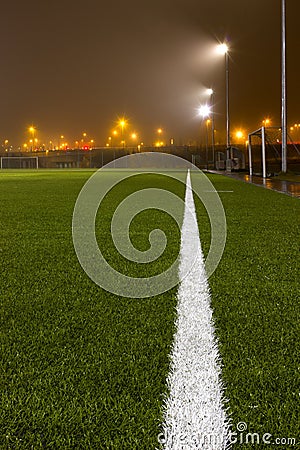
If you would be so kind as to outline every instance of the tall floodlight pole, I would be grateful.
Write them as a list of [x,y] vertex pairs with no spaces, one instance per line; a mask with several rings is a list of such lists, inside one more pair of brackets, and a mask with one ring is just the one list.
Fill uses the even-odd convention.
[[227,137],[226,142],[227,148],[227,152],[229,152],[230,146],[230,125],[229,106],[229,61],[228,48],[225,53],[225,57],[226,77],[226,127]]
[[213,167],[214,169],[215,161],[215,135],[214,137],[215,131],[215,127],[214,108],[214,90],[211,88],[210,88],[206,90],[207,95],[211,96],[210,97],[210,102],[211,122],[211,137],[212,155],[212,159]]
[[283,173],[287,173],[287,113],[286,90],[286,9],[285,0],[281,0],[282,12],[281,11],[282,18],[282,72],[281,76],[282,86],[282,95],[281,116],[282,138],[282,165],[281,169]]
[[[211,107],[207,104],[203,105],[202,104],[199,108],[199,114],[202,118],[202,122],[205,119],[209,120],[209,118],[211,114]],[[208,121],[206,121],[206,169],[208,169]]]
[[226,151],[227,155],[226,158],[229,159],[230,157],[230,126],[229,105],[229,49],[227,43],[222,43],[224,44],[219,44],[217,48],[218,52],[219,53],[225,56],[225,63],[226,85],[226,147],[227,147]]

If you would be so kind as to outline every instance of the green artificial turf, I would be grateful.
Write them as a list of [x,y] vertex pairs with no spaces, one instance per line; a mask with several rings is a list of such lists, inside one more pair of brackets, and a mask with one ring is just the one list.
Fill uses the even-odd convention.
[[[80,189],[91,174],[89,171],[1,172],[0,190],[1,202],[1,336],[2,344],[1,365],[1,421],[0,449],[151,449],[158,445],[157,436],[160,430],[161,409],[169,361],[168,356],[173,335],[176,298],[176,288],[155,298],[141,299],[119,298],[101,289],[89,279],[80,266],[73,247],[71,231],[73,208]],[[158,263],[165,267],[166,262],[179,247],[180,232],[167,216],[158,212],[146,217],[138,217],[131,230],[132,238],[141,250],[149,245],[145,233],[141,232],[141,219],[147,220],[147,228],[157,228],[157,217],[171,240],[170,250]],[[130,190],[149,185],[167,186],[163,176],[143,176],[110,193],[103,210],[103,230],[98,226],[98,236],[109,256],[112,245],[107,225],[112,206]],[[168,186],[183,197],[184,184],[168,182]],[[121,257],[118,261],[119,270],[127,269]]]
[[[79,265],[73,246],[71,229],[74,204],[82,186],[91,175],[90,171],[20,171],[2,171],[0,175],[1,335],[1,360],[0,449],[154,449],[158,446],[157,435],[161,431],[162,405],[169,365],[168,356],[173,339],[176,301],[176,288],[157,297],[139,300],[118,297],[103,290],[90,280]],[[246,422],[251,433],[270,433],[275,438],[297,437],[298,427],[299,356],[297,349],[299,326],[299,266],[300,200],[221,176],[211,175],[211,179],[219,191],[234,191],[220,193],[226,214],[228,229],[227,245],[221,262],[210,280],[213,309],[223,366],[223,376],[233,431],[241,421]],[[162,258],[149,266],[130,264],[114,251],[109,229],[110,218],[116,204],[132,191],[149,187],[167,188],[184,198],[184,186],[157,174],[135,177],[118,187],[105,199],[96,221],[97,239],[107,259],[121,271],[133,276],[143,276],[164,270],[179,250],[179,229],[168,216],[158,211],[143,212],[137,216],[130,229],[132,241],[141,251],[149,248],[148,233],[158,225],[165,231],[170,244]],[[199,225],[204,253],[208,253],[210,237],[209,223],[203,206],[196,200]],[[234,448],[251,448],[251,444],[236,444]],[[276,445],[277,449],[293,448],[287,445]],[[254,448],[265,448],[261,443]]]
[[[260,433],[260,444],[254,448],[267,448],[271,445],[262,443],[262,438],[265,433],[270,433],[272,443],[277,439],[295,438],[299,444],[299,339],[300,261],[299,257],[300,241],[300,200],[282,194],[241,182],[228,177],[211,175],[210,178],[218,191],[234,191],[220,193],[227,219],[227,242],[223,257],[216,271],[209,280],[212,294],[212,303],[223,365],[223,375],[233,431],[237,431],[238,422],[246,422],[250,433]],[[204,247],[207,251],[207,227],[202,225],[201,216],[203,209],[198,203],[198,219]],[[250,448],[245,442],[247,432],[242,435],[238,433],[238,441],[233,448]],[[283,449],[294,447],[286,444],[275,447]]]

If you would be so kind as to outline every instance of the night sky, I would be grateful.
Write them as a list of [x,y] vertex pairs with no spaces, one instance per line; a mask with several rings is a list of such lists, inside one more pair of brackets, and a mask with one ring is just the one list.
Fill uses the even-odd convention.
[[[149,143],[154,141],[157,127],[164,129],[164,139],[174,138],[176,143],[185,143],[199,139],[200,119],[197,115],[197,106],[207,100],[203,92],[204,88],[213,87],[215,91],[216,128],[220,138],[225,132],[225,72],[224,57],[214,54],[214,47],[226,38],[230,46],[230,110],[232,130],[241,127],[251,132],[259,127],[263,118],[269,115],[274,125],[280,124],[281,93],[280,71],[281,67],[281,0],[160,0],[142,1],[134,0],[105,2],[100,0],[73,1],[65,0],[46,2],[36,0],[3,2],[1,10],[0,44],[1,57],[0,103],[1,107],[0,138],[18,146],[28,139],[28,127],[32,124],[37,127],[37,137],[41,140],[58,140],[62,133],[71,144],[85,132],[100,145],[105,145],[118,118],[124,115],[129,119],[131,130],[137,132],[140,140]],[[300,71],[299,28],[300,0],[287,0],[287,51],[288,125],[300,122]]]

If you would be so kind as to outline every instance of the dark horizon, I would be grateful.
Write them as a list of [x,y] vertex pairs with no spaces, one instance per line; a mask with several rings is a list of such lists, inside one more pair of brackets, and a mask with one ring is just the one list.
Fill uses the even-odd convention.
[[[237,0],[203,2],[194,0],[152,1],[142,5],[135,0],[126,3],[100,4],[94,0],[72,3],[67,0],[46,4],[30,0],[26,2],[7,3],[3,6],[1,34],[2,66],[0,87],[2,112],[0,131],[1,144],[6,140],[15,146],[28,142],[31,136],[27,129],[34,124],[37,138],[46,144],[50,140],[60,142],[63,135],[66,142],[80,140],[84,132],[99,145],[106,145],[119,117],[125,116],[129,121],[131,131],[138,133],[138,140],[150,144],[158,138],[157,129],[162,127],[164,140],[174,139],[176,143],[201,140],[201,119],[197,114],[198,106],[208,100],[202,92],[211,86],[215,91],[215,126],[219,141],[225,141],[225,71],[223,58],[215,55],[213,50],[218,43],[227,40],[230,47],[230,114],[232,135],[236,129],[252,131],[261,126],[261,121],[269,116],[274,126],[280,125],[281,92],[281,46],[280,1],[251,2],[241,6]],[[300,6],[296,0],[290,0],[287,5],[287,70],[288,126],[300,122],[298,77],[299,69],[297,25]]]

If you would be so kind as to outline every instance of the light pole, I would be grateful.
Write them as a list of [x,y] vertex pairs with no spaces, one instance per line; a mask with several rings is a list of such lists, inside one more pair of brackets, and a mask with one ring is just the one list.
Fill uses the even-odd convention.
[[127,124],[127,120],[125,118],[121,118],[118,123],[121,129],[121,139],[122,139],[121,143],[123,148],[125,147],[124,134],[124,129]]
[[32,124],[32,126],[30,126],[28,130],[31,134],[31,138],[32,137],[30,141],[30,144],[32,141],[31,151],[35,150],[34,149],[34,140],[35,132],[35,128]]
[[207,160],[209,160],[208,155],[208,127],[211,122],[210,118],[206,119],[206,170],[208,170],[209,161]]
[[223,43],[218,45],[217,49],[219,54],[224,55],[225,57],[225,65],[226,87],[226,139],[227,155],[227,159],[231,158],[230,157],[230,125],[229,104],[229,49],[227,43]]
[[214,93],[213,89],[209,88],[206,92],[210,97],[210,102],[211,122],[211,132],[212,154],[212,159],[213,167],[214,169],[215,161],[215,139],[214,135],[215,133],[214,114]]
[[206,105],[201,105],[199,109],[199,113],[203,120],[207,118],[206,123],[206,169],[208,169],[208,128],[209,118],[211,114],[211,108],[209,105],[205,104]]
[[281,169],[283,173],[287,173],[287,114],[286,91],[286,9],[285,0],[281,0],[281,7],[282,31],[281,29],[282,35],[282,62],[281,75],[282,93],[281,116],[282,138],[282,165]]
[[163,140],[162,139],[163,130],[162,128],[158,128],[156,131],[158,135],[158,139],[155,143],[155,146],[159,148],[160,147],[164,146],[165,144]]

